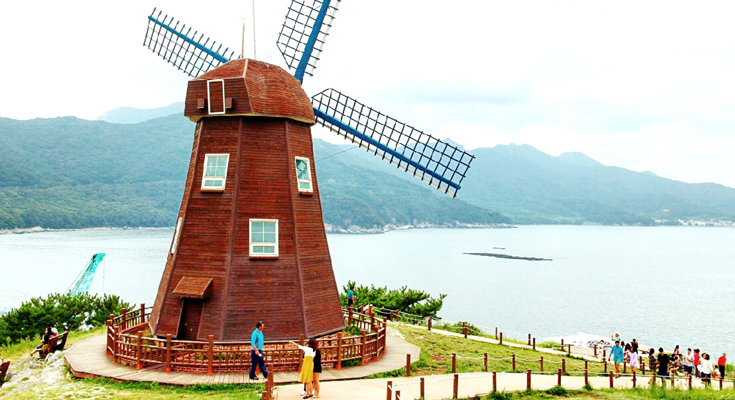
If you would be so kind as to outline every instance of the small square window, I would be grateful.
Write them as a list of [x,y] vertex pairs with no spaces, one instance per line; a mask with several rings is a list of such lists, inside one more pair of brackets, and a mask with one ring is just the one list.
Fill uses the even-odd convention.
[[204,191],[223,191],[225,187],[228,166],[229,158],[229,154],[205,154],[204,170],[201,189]]
[[278,220],[258,219],[250,219],[250,257],[278,257]]
[[301,192],[312,192],[313,190],[310,165],[310,159],[301,157],[296,157],[295,162],[296,173],[298,189]]

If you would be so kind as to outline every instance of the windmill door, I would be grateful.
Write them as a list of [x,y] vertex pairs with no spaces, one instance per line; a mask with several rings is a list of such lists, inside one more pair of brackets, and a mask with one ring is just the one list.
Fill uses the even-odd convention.
[[201,319],[204,299],[184,298],[184,303],[182,309],[182,315],[181,315],[177,338],[180,340],[197,340],[197,336]]

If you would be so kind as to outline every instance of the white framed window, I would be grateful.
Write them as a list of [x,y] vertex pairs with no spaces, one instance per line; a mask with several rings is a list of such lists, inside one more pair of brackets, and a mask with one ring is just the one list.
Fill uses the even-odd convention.
[[274,257],[278,256],[278,220],[274,219],[250,219],[250,257]]
[[173,240],[170,253],[173,254],[176,252],[177,247],[181,229],[183,221],[183,217],[179,217],[177,223],[175,230],[175,234]]
[[205,154],[204,169],[201,190],[206,191],[223,191],[225,187],[227,173],[229,160],[229,154]]
[[295,157],[295,165],[297,181],[297,184],[299,192],[312,192],[313,188],[311,175],[310,160],[307,158],[299,157]]
[[208,113],[213,115],[225,113],[224,80],[220,79],[216,80],[211,80],[207,81],[208,107]]

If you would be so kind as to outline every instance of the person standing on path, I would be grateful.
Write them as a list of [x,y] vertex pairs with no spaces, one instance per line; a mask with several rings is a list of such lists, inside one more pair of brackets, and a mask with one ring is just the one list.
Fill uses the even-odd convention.
[[263,331],[264,327],[264,322],[259,321],[251,335],[251,366],[249,374],[249,378],[252,380],[259,380],[255,374],[256,366],[259,368],[263,375],[264,379],[267,379],[268,373],[265,364],[263,351],[264,339]]
[[684,359],[684,369],[685,377],[689,377],[689,376],[693,375],[694,361],[694,356],[692,353],[692,349],[688,347],[687,352],[687,353]]
[[668,370],[669,364],[670,359],[668,355],[664,353],[663,348],[659,347],[659,353],[657,358],[658,368],[658,376],[665,377],[669,376]]
[[656,382],[656,375],[657,359],[655,356],[653,347],[652,349],[651,347],[649,350],[648,358],[649,362],[649,369],[651,374],[651,378],[649,382],[649,386],[654,386]]
[[620,341],[615,341],[615,345],[611,349],[610,355],[608,357],[608,362],[612,358],[615,366],[616,378],[620,378],[620,363],[623,362],[624,358],[623,348],[620,345]]
[[637,351],[637,347],[631,346],[631,349],[628,355],[629,363],[631,369],[631,373],[635,375],[639,366],[639,355]]
[[355,301],[354,286],[355,285],[351,286],[347,293],[348,307],[354,307]]
[[726,354],[727,353],[723,353],[721,357],[718,360],[718,366],[720,374],[721,377],[725,377],[726,361],[727,361]]
[[313,383],[314,397],[319,399],[320,389],[320,384],[319,379],[322,372],[321,357],[321,353],[317,340],[313,338],[309,342],[310,347],[315,350],[314,362],[313,371]]
[[701,359],[700,354],[700,350],[698,349],[694,349],[694,357],[693,361],[694,365],[694,373],[695,377],[700,377],[699,366]]
[[701,357],[699,367],[702,383],[709,387],[712,374],[714,367],[711,361],[710,362],[710,357],[708,353],[703,353]]
[[309,341],[309,346],[302,346],[293,341],[288,342],[298,347],[298,348],[304,352],[304,356],[300,374],[299,373],[298,381],[306,385],[306,394],[302,399],[308,399],[313,397],[314,363],[314,359],[316,352],[312,346],[316,346],[316,340],[312,338]]

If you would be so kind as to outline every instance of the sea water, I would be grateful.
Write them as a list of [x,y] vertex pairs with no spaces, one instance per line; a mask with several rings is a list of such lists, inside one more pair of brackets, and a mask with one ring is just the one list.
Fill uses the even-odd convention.
[[[514,229],[438,229],[404,230],[375,235],[327,235],[335,273],[340,290],[348,281],[397,289],[403,286],[428,292],[433,296],[447,294],[440,316],[449,321],[467,321],[489,332],[498,327],[506,336],[526,340],[528,332],[539,340],[585,332],[606,336],[617,332],[626,340],[635,338],[645,346],[663,347],[669,352],[677,343],[683,347],[697,347],[716,355],[731,349],[735,330],[735,311],[731,305],[735,302],[735,228],[657,227],[541,226],[521,226]],[[104,252],[106,256],[90,289],[92,293],[115,293],[130,302],[152,304],[163,269],[173,233],[173,229],[100,229],[0,235],[0,309],[16,307],[29,298],[67,290],[95,252]],[[552,261],[532,261],[468,255],[464,253],[493,253],[523,257],[547,258]]]

